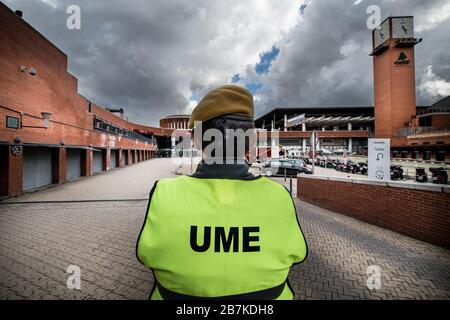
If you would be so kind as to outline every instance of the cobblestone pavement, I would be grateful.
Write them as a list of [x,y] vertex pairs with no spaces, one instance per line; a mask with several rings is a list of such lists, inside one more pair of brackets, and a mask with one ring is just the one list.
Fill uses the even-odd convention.
[[[147,299],[153,282],[152,273],[137,262],[135,255],[135,244],[145,213],[146,201],[97,201],[91,202],[0,204],[0,299]],[[309,253],[307,261],[293,268],[289,278],[298,299],[450,299],[450,251],[415,240],[300,201],[296,201],[299,218],[309,246]],[[157,159],[86,179],[59,186],[18,198],[13,201],[93,199],[101,200],[115,197],[136,199],[146,197],[155,179],[171,175],[176,165],[167,160]],[[382,286],[380,290],[369,290],[366,285],[367,277],[366,270],[369,265],[378,265],[381,269]],[[70,274],[65,271],[71,264],[81,267],[81,290],[68,290],[66,283]],[[99,194],[98,187],[108,187]]]

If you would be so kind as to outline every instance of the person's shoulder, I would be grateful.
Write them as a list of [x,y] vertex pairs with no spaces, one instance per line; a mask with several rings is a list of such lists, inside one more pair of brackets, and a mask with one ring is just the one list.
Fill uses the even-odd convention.
[[284,189],[284,186],[283,186],[279,183],[267,177],[263,176],[259,179],[264,185],[265,185],[272,188],[281,189],[281,190]]
[[155,187],[157,184],[158,188],[167,187],[173,187],[177,185],[181,185],[186,183],[186,176],[176,176],[178,177],[163,178],[155,182]]
[[262,177],[259,179],[264,189],[265,189],[273,193],[275,193],[285,195],[289,195],[289,191],[286,188],[286,187],[279,183],[269,178],[265,177]]

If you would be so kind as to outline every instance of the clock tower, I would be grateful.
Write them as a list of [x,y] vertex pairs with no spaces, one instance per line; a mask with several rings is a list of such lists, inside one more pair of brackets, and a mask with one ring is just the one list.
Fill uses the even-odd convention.
[[408,125],[416,111],[415,78],[414,46],[421,41],[414,38],[414,18],[410,16],[402,17],[390,17],[383,21],[379,27],[373,30],[372,34],[373,48],[372,54],[373,58],[374,82],[375,132],[376,138],[393,138],[397,136],[398,129],[402,128]]

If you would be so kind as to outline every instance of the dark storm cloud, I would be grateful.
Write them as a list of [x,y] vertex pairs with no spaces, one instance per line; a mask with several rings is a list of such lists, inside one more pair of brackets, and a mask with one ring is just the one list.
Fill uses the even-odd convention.
[[[421,1],[417,0],[357,1],[353,0],[273,1],[254,0],[236,1],[230,6],[230,0],[199,1],[165,0],[102,1],[72,0],[8,0],[7,4],[13,9],[24,10],[24,18],[69,55],[69,69],[79,80],[79,92],[100,105],[112,107],[123,106],[131,121],[156,125],[160,117],[170,114],[188,112],[198,98],[215,85],[231,82],[233,75],[239,74],[240,83],[258,84],[255,98],[258,114],[277,105],[372,105],[372,67],[370,53],[370,32],[366,26],[368,4],[379,4],[384,18],[389,15],[414,15],[420,30],[416,35],[424,38],[424,42],[416,47],[418,103],[432,103],[445,89],[446,83],[450,81],[450,44],[447,30],[450,30],[450,14],[441,11],[450,10],[449,0]],[[67,30],[66,25],[66,7],[77,4],[81,9],[81,30]],[[255,70],[262,54],[275,47],[280,50],[267,73],[258,74]]]

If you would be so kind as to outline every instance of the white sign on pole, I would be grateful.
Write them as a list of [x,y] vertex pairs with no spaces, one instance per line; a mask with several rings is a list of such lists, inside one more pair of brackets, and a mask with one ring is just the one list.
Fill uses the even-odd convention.
[[312,152],[312,172],[314,175],[315,168],[316,146],[318,142],[318,133],[314,130],[311,135],[310,140],[310,144]]
[[390,180],[390,139],[368,139],[368,175],[369,179],[378,180]]
[[318,143],[318,133],[314,130],[311,135],[310,138],[310,145],[312,149],[313,147],[315,150]]

